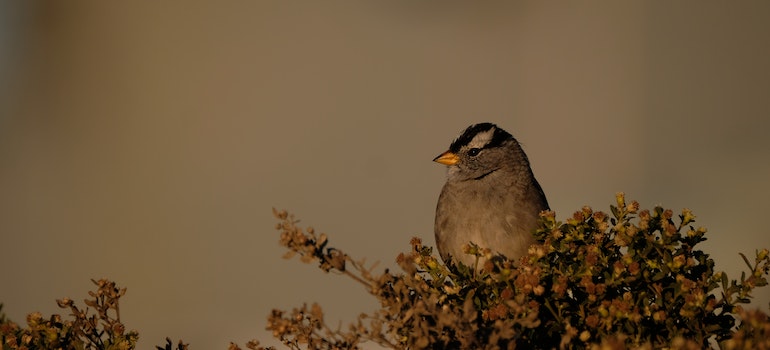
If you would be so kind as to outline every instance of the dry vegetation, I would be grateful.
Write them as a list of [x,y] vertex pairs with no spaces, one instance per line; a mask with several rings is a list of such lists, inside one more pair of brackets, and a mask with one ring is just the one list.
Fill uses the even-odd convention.
[[[328,245],[327,235],[299,227],[297,221],[285,212],[276,212],[282,245],[288,248],[287,258],[298,255],[304,263],[317,263],[322,270],[350,276],[381,303],[379,310],[363,315],[343,329],[329,327],[319,304],[305,305],[290,311],[274,310],[268,318],[267,329],[290,349],[356,349],[368,341],[392,349],[548,349],[552,348],[603,349],[699,349],[709,347],[728,349],[770,349],[770,322],[764,311],[743,309],[755,287],[766,286],[770,262],[768,250],[759,250],[751,260],[742,255],[749,269],[737,280],[730,280],[724,273],[714,271],[714,261],[695,246],[705,240],[706,229],[693,227],[694,215],[686,209],[675,219],[673,212],[659,207],[641,211],[637,202],[627,203],[621,193],[608,214],[585,207],[564,222],[557,222],[553,212],[543,212],[540,228],[535,232],[540,243],[530,248],[529,255],[515,262],[493,256],[488,249],[470,243],[465,251],[477,257],[475,267],[443,265],[419,239],[412,239],[410,252],[398,256],[399,272],[380,271]],[[70,310],[71,321],[54,315],[47,319],[33,312],[24,328],[0,316],[0,337],[4,349],[133,349],[139,334],[126,331],[119,318],[118,300],[126,291],[102,279],[85,303],[96,311],[93,315],[76,307],[70,299],[58,300],[60,306]],[[263,349],[256,340],[244,345],[250,349]],[[175,348],[170,339],[160,350]],[[188,347],[180,341],[175,347],[180,350]],[[229,349],[241,349],[235,343]]]

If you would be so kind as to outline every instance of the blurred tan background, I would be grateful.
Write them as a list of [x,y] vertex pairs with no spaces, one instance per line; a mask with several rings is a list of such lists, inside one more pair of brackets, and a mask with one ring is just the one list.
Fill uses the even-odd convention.
[[[289,308],[307,302],[320,302],[333,324],[377,307],[358,285],[340,276],[325,275],[314,266],[283,260],[270,207],[287,208],[307,224],[330,234],[331,245],[389,267],[414,235],[433,245],[433,210],[444,176],[444,167],[431,162],[467,124],[489,120],[512,132],[523,143],[553,208],[562,219],[585,204],[607,212],[617,190],[649,208],[659,203],[676,211],[689,206],[710,233],[703,247],[733,279],[743,267],[739,254],[770,246],[767,217],[770,210],[770,2],[632,1],[478,3],[422,1],[354,2],[163,1],[137,3],[10,1],[0,3],[0,262],[3,268],[0,296],[8,316],[21,323],[28,312],[58,313],[55,298],[83,299],[92,278],[108,277],[129,288],[121,309],[124,322],[141,333],[140,348],[149,349],[169,338],[189,341],[194,349],[218,349],[256,337],[266,344],[277,344],[263,329],[271,308]],[[770,291],[757,293],[757,305],[767,309]]]

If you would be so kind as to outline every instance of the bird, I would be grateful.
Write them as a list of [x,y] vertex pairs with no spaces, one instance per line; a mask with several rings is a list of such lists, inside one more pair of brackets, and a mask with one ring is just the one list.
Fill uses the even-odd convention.
[[471,242],[482,248],[489,248],[497,256],[501,255],[510,260],[518,259],[526,255],[529,248],[535,241],[533,234],[538,224],[540,212],[549,209],[546,197],[532,170],[527,156],[519,143],[511,134],[491,122],[469,125],[451,144],[448,150],[435,157],[433,161],[447,166],[447,176],[437,202],[434,226],[435,239],[438,252],[444,262],[460,262],[469,267],[475,266],[476,257],[463,252],[463,246]]

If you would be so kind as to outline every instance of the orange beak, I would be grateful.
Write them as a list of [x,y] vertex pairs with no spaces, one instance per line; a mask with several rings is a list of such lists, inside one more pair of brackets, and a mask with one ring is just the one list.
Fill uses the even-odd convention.
[[456,164],[459,160],[459,156],[456,154],[450,151],[446,151],[435,158],[432,160],[435,161],[435,162],[449,166]]

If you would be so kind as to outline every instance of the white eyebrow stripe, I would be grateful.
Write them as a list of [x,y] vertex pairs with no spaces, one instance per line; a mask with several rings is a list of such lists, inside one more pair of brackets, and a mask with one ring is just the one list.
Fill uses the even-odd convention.
[[490,128],[489,130],[477,133],[468,144],[468,148],[482,148],[488,144],[492,139],[494,135],[495,128]]

